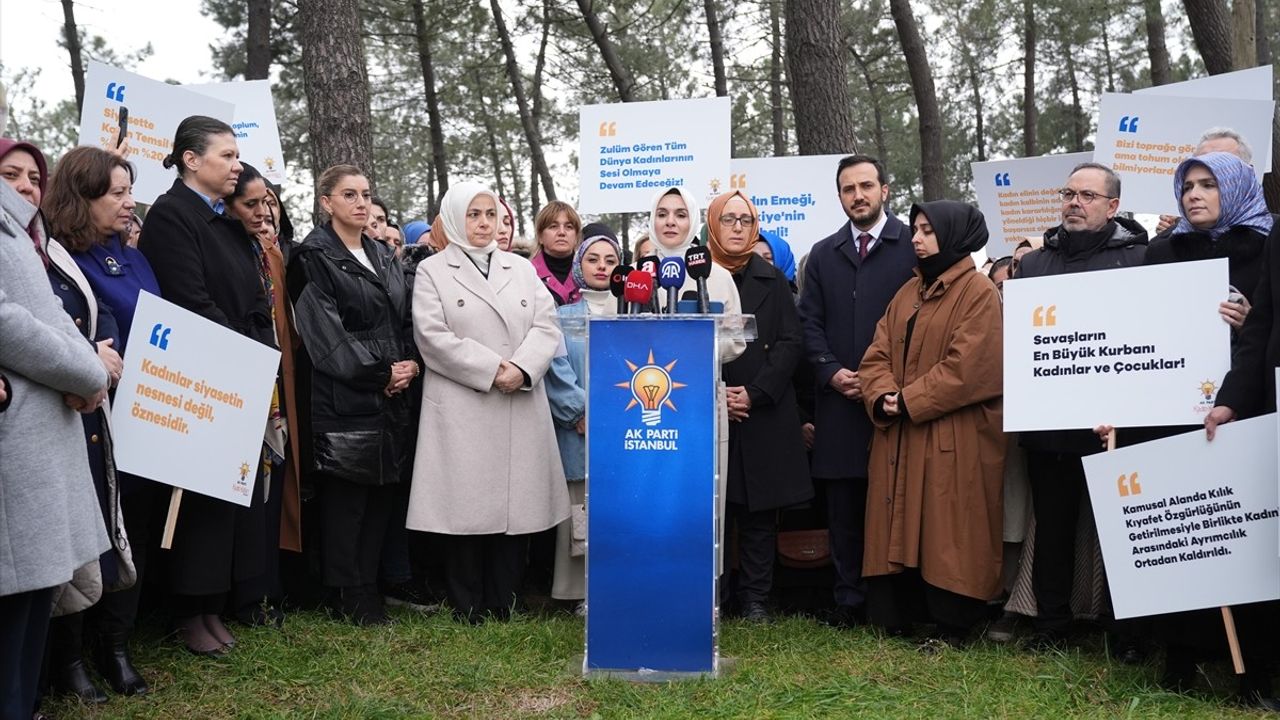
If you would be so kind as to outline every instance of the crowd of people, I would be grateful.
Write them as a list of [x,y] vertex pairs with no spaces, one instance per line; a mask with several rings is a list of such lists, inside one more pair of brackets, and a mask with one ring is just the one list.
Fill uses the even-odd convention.
[[[972,257],[988,243],[987,222],[971,204],[947,200],[913,204],[904,219],[889,211],[890,187],[879,159],[852,154],[832,169],[847,221],[797,262],[785,240],[761,231],[759,211],[740,190],[714,197],[703,216],[698,198],[678,187],[654,194],[646,233],[632,247],[564,201],[550,201],[533,220],[532,253],[523,252],[511,206],[481,183],[453,183],[439,201],[439,215],[398,225],[359,167],[338,164],[319,173],[315,194],[324,221],[298,241],[276,186],[239,158],[231,126],[195,115],[181,122],[165,162],[177,176],[140,221],[131,192],[135,172],[124,151],[77,147],[50,169],[37,146],[0,138],[0,597],[0,719],[37,717],[42,694],[67,692],[93,704],[121,695],[148,693],[147,669],[134,666],[129,646],[144,589],[162,597],[176,640],[197,656],[222,657],[238,644],[228,622],[279,627],[312,582],[333,618],[362,625],[388,624],[387,604],[447,605],[459,623],[503,622],[544,572],[548,595],[572,613],[585,610],[586,353],[583,338],[560,331],[562,318],[617,314],[610,276],[633,259],[675,257],[702,243],[714,261],[707,283],[709,299],[726,314],[754,314],[758,338],[720,341],[720,493],[726,538],[721,608],[750,622],[772,617],[781,512],[818,507],[831,565],[824,621],[843,629],[867,624],[931,650],[986,638],[1006,642],[1031,617],[1033,647],[1061,647],[1080,618],[1099,622],[1117,659],[1132,663],[1163,647],[1165,685],[1183,691],[1195,683],[1197,663],[1224,647],[1212,620],[1194,612],[1121,623],[1112,620],[1081,464],[1110,429],[1005,434],[1002,429],[1002,287],[1016,279],[1220,257],[1231,264],[1220,315],[1232,328],[1234,364],[1206,427],[1275,410],[1274,368],[1280,361],[1272,243],[1276,232],[1243,138],[1228,130],[1211,130],[1173,177],[1180,215],[1162,218],[1157,237],[1121,213],[1121,178],[1104,164],[1082,163],[1063,181],[1060,224],[980,269]],[[168,551],[159,549],[169,487],[115,468],[109,412],[138,298],[144,290],[282,353],[248,507],[188,492]],[[1241,697],[1271,710],[1275,606],[1237,607],[1246,660]],[[1124,433],[1132,443],[1187,429],[1162,427]]]

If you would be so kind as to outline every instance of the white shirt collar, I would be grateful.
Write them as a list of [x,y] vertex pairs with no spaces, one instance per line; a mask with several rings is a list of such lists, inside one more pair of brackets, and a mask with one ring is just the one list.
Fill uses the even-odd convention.
[[849,224],[851,232],[851,236],[855,241],[861,233],[866,232],[872,236],[872,240],[867,247],[869,248],[875,244],[879,239],[887,223],[887,213],[882,209],[879,218],[873,227],[868,230],[864,231],[860,229],[850,219]]

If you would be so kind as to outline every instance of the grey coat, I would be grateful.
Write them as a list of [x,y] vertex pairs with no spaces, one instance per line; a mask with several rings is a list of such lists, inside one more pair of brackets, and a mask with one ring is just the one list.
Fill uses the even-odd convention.
[[70,581],[75,570],[95,560],[110,547],[89,468],[81,421],[63,402],[65,392],[88,397],[107,385],[108,377],[92,346],[81,335],[52,292],[45,271],[25,229],[36,210],[5,183],[0,183],[0,371],[9,378],[13,392],[9,408],[0,417],[0,597],[54,586]]

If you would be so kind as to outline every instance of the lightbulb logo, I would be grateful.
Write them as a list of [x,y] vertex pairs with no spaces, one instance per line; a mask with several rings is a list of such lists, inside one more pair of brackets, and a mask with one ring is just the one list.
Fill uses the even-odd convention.
[[670,397],[674,390],[686,387],[686,384],[674,381],[670,374],[677,361],[673,361],[663,366],[656,364],[652,349],[645,365],[637,365],[629,360],[625,361],[632,374],[630,381],[617,383],[616,387],[628,389],[632,392],[632,399],[624,410],[640,405],[642,422],[649,426],[658,426],[661,422],[662,408],[665,406],[673,411],[677,409]]
[[1216,392],[1216,384],[1209,380],[1207,380],[1200,384],[1200,391],[1203,397],[1202,404],[1207,405],[1211,405],[1213,404]]

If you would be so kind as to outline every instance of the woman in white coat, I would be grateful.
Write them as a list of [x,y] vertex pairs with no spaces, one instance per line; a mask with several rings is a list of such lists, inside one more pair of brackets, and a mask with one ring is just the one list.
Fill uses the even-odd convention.
[[415,276],[412,307],[414,337],[428,372],[424,373],[423,398],[407,522],[408,529],[451,536],[446,560],[447,592],[457,618],[474,623],[489,615],[502,619],[508,617],[520,585],[530,535],[553,527],[569,517],[568,493],[542,379],[561,343],[554,303],[528,260],[497,248],[496,237],[500,201],[493,192],[476,183],[466,182],[452,186],[442,199],[440,219],[449,244],[442,251],[420,263]]

